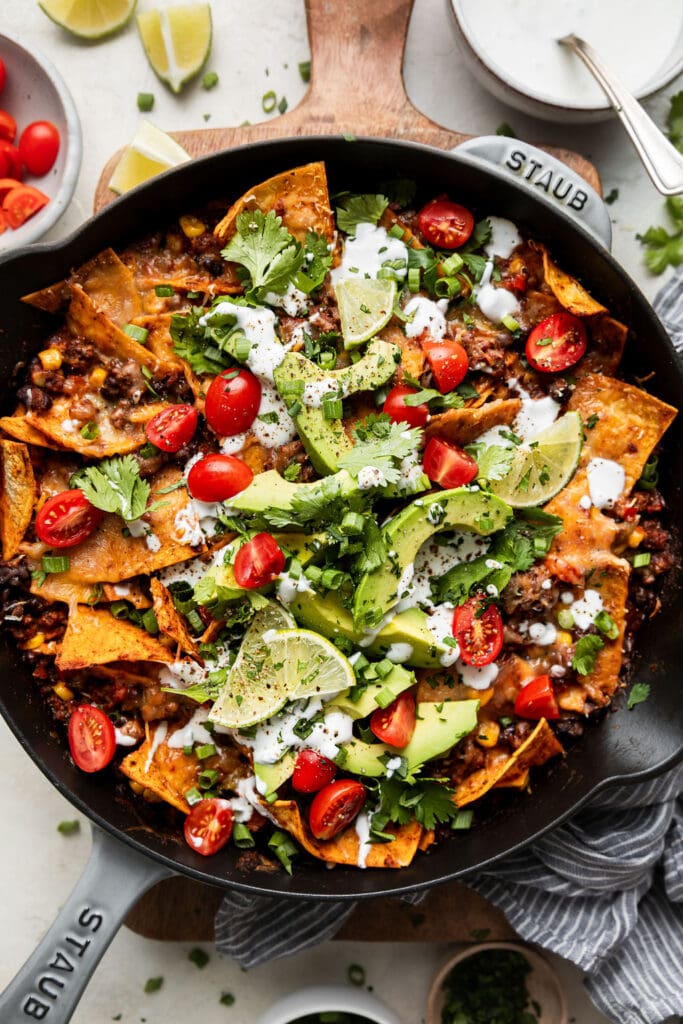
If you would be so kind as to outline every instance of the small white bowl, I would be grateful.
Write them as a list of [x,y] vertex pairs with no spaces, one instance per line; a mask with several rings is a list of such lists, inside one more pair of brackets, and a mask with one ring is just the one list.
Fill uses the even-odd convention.
[[372,1024],[401,1024],[400,1019],[387,1007],[375,997],[363,989],[340,985],[322,985],[299,990],[281,999],[257,1019],[256,1024],[290,1024],[302,1017],[312,1014],[333,1011],[344,1011],[365,1018]]
[[41,210],[16,230],[8,228],[0,237],[0,253],[34,242],[53,226],[69,204],[75,189],[82,157],[82,136],[79,118],[71,95],[61,76],[50,60],[33,48],[28,49],[16,36],[0,33],[0,56],[6,65],[7,81],[0,98],[0,107],[8,111],[17,121],[17,140],[26,125],[34,121],[47,120],[54,123],[60,134],[60,148],[55,164],[47,175],[38,178],[25,174],[22,182],[35,187],[50,197],[50,202]]
[[539,1024],[567,1024],[568,1014],[564,993],[557,975],[547,960],[534,950],[522,943],[504,942],[491,942],[466,946],[448,959],[437,972],[432,983],[428,997],[426,1024],[441,1024],[441,1015],[445,1000],[444,985],[453,968],[458,964],[474,955],[491,950],[509,950],[520,953],[531,965],[531,972],[527,975],[526,982],[530,1000],[538,1003],[541,1009]]

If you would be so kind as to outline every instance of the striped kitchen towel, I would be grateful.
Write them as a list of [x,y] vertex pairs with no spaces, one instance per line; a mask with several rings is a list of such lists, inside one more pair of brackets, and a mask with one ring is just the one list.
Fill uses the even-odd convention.
[[[529,847],[494,864],[491,869],[468,877],[468,883],[501,909],[520,936],[570,960],[586,972],[586,988],[593,1002],[616,1024],[657,1024],[675,1014],[683,1014],[683,765],[649,782],[607,789],[568,822]],[[216,917],[216,946],[246,967],[302,951],[332,937],[351,913],[355,904],[341,901],[292,901],[227,893]],[[654,303],[678,350],[683,353],[683,272],[662,291]]]

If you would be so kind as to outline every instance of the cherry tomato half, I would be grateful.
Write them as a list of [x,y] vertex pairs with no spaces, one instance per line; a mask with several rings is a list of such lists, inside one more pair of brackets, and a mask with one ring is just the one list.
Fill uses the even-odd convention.
[[447,199],[434,199],[424,206],[418,215],[418,224],[420,231],[429,243],[439,248],[448,249],[455,249],[463,245],[470,237],[474,228],[474,219],[472,213],[464,207]]
[[305,749],[298,752],[292,777],[292,786],[296,791],[304,793],[313,793],[332,782],[336,774],[337,769],[335,763],[312,749]]
[[516,698],[514,708],[515,712],[518,716],[536,720],[543,718],[550,719],[557,719],[561,716],[549,674],[545,674],[534,678],[521,688]]
[[64,548],[73,546],[85,540],[94,530],[102,520],[104,513],[91,504],[79,488],[62,492],[49,498],[37,513],[35,525],[36,533],[41,541],[53,548]]
[[85,704],[76,706],[70,717],[68,727],[68,740],[72,756],[77,766],[85,772],[92,773],[99,771],[108,765],[114,756],[116,745],[115,729],[109,717],[101,710],[94,706]]
[[241,492],[252,482],[254,475],[251,469],[240,459],[230,455],[215,453],[206,456],[192,466],[188,475],[188,487],[192,497],[205,502],[216,502],[223,501]]
[[60,137],[59,132],[55,125],[48,121],[35,121],[26,126],[21,134],[18,146],[21,158],[30,173],[36,176],[42,176],[48,173],[54,164],[57,157],[60,145]]
[[405,398],[418,393],[416,389],[405,385],[396,385],[389,391],[383,406],[383,412],[389,415],[392,421],[397,423],[404,422],[411,427],[422,427],[428,422],[429,412],[427,404],[405,405]]
[[259,533],[240,548],[235,557],[233,568],[235,579],[239,586],[248,589],[255,589],[267,585],[277,578],[283,570],[285,565],[285,556],[274,538],[269,533]]
[[0,235],[4,233],[8,226],[6,219],[1,209],[0,210]]
[[234,816],[230,801],[218,798],[206,798],[196,803],[192,808],[184,823],[184,836],[187,843],[194,851],[204,856],[211,856],[224,847],[232,835]]
[[[17,179],[5,177],[0,177],[0,202],[8,192],[17,187],[21,187],[21,182]],[[2,158],[1,153],[0,155],[0,161]]]
[[424,471],[431,481],[439,484],[446,489],[461,487],[475,479],[478,473],[478,467],[476,461],[460,448],[438,438],[431,438],[427,443],[423,455],[423,467]]
[[0,94],[3,90],[6,82],[6,68],[3,60],[0,57]]
[[541,372],[557,372],[567,369],[579,361],[586,351],[587,343],[586,330],[581,320],[568,312],[560,312],[547,317],[532,330],[526,342],[526,358],[533,368]]
[[453,634],[460,648],[460,658],[465,664],[477,667],[482,667],[494,661],[501,651],[503,644],[503,624],[499,609],[491,603],[483,610],[483,600],[478,597],[471,597],[463,604],[455,609],[453,620]]
[[18,150],[10,143],[4,139],[0,139],[0,165],[5,168],[3,171],[3,175],[20,180],[22,177],[23,167],[21,158]]
[[390,704],[385,708],[379,708],[372,713],[370,720],[370,729],[377,738],[383,742],[398,748],[403,748],[408,744],[414,732],[416,723],[416,704],[414,695],[409,691],[404,691]]
[[222,436],[231,436],[247,431],[258,413],[261,399],[261,385],[257,377],[243,369],[237,371],[232,369],[224,371],[213,380],[206,395],[205,412],[208,423],[216,433]]
[[319,791],[313,800],[309,812],[309,824],[315,838],[322,840],[328,840],[334,837],[355,819],[364,805],[367,796],[365,788],[361,783],[350,779],[335,781]]
[[168,407],[157,414],[146,424],[145,433],[148,441],[164,452],[175,453],[194,437],[198,421],[198,412],[193,406],[185,404],[178,404]]
[[423,349],[439,389],[443,393],[450,392],[461,383],[467,372],[469,364],[467,354],[462,345],[453,341],[443,341],[439,342],[423,342]]
[[16,136],[17,126],[15,119],[7,111],[0,109],[0,138],[6,140],[11,143],[13,143]]
[[10,227],[16,229],[33,216],[49,202],[49,198],[37,189],[26,185],[20,185],[7,193],[3,200],[2,208]]

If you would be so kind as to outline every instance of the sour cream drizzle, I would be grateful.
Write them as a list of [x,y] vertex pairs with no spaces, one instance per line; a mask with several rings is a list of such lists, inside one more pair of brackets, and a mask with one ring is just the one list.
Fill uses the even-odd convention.
[[358,223],[355,236],[346,238],[341,263],[329,273],[334,287],[341,281],[348,278],[376,278],[379,270],[386,261],[404,260],[404,268],[396,268],[395,272],[399,278],[405,277],[407,270],[407,248],[401,240],[391,237],[383,227],[367,223]]

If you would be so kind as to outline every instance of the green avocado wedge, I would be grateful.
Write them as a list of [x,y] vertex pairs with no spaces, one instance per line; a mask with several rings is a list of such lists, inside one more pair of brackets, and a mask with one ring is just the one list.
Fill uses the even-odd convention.
[[[256,475],[248,487],[233,498],[227,503],[231,509],[248,514],[258,515],[274,509],[284,512],[290,511],[297,495],[312,495],[322,488],[323,481],[319,480],[299,483],[287,481],[274,469]],[[325,481],[327,488],[335,485],[337,494],[341,497],[350,497],[359,494],[358,484],[345,469],[334,474],[334,484],[330,485],[329,481]]]
[[502,529],[513,515],[512,509],[503,501],[484,491],[457,488],[427,495],[413,501],[389,521],[382,531],[383,539],[390,557],[379,568],[362,576],[356,589],[353,613],[354,626],[358,629],[376,625],[378,615],[383,618],[401,599],[399,590],[409,585],[409,579],[403,584],[404,575],[409,571],[421,546],[435,534],[448,530],[469,530],[485,536]]
[[416,683],[415,674],[396,664],[385,678],[368,684],[356,700],[351,699],[350,694],[354,691],[348,690],[340,694],[330,702],[329,707],[338,709],[356,720],[367,717],[380,707],[385,706]]

